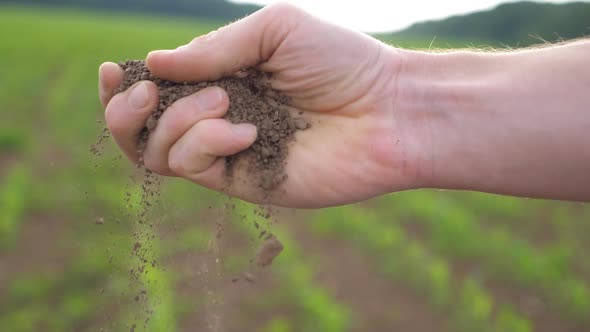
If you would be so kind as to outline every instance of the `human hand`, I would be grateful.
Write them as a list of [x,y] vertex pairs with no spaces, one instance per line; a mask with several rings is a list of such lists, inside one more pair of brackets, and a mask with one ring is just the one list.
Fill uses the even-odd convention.
[[[161,78],[177,81],[195,81],[214,80],[234,73],[244,67],[257,65],[260,70],[273,73],[272,87],[291,97],[290,112],[306,111],[304,116],[312,123],[312,128],[296,134],[295,141],[290,145],[286,168],[287,180],[281,184],[280,193],[271,197],[271,204],[293,207],[321,207],[355,202],[388,192],[413,188],[421,186],[419,129],[412,117],[395,107],[398,76],[404,61],[404,53],[363,34],[351,31],[323,22],[290,5],[278,4],[269,6],[247,18],[195,39],[190,44],[172,50],[150,52],[146,60],[151,73]],[[224,177],[224,157],[248,148],[256,138],[256,128],[249,124],[232,124],[222,118],[229,105],[228,96],[221,88],[210,87],[178,101],[163,114],[149,139],[143,158],[146,167],[159,174],[182,177],[212,189],[219,190],[248,201],[260,203],[262,198],[258,188],[234,181],[228,188]],[[120,67],[107,62],[100,69],[100,93],[108,126],[115,140],[131,160],[137,161],[137,138],[147,119],[158,103],[157,87],[152,82],[141,82],[124,92],[111,97],[124,76]]]

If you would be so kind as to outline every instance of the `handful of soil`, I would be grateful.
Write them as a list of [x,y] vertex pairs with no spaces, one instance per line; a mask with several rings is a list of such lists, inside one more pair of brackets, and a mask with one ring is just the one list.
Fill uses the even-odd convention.
[[158,106],[147,121],[139,137],[139,154],[143,154],[150,133],[157,125],[159,119],[165,110],[177,100],[210,86],[218,86],[224,89],[228,93],[230,101],[229,108],[224,118],[233,123],[250,123],[256,125],[258,132],[258,136],[254,144],[246,150],[226,158],[226,169],[228,177],[231,180],[236,162],[243,158],[247,159],[247,174],[255,180],[254,184],[267,193],[277,188],[287,177],[285,173],[285,165],[288,153],[288,143],[293,140],[296,130],[304,130],[310,127],[309,123],[302,118],[294,119],[286,108],[290,99],[270,86],[271,75],[254,69],[243,70],[232,77],[227,77],[216,81],[200,82],[176,82],[160,79],[151,74],[143,60],[131,60],[119,64],[124,71],[124,80],[116,92],[124,91],[137,82],[144,80],[152,81],[158,86],[160,101]]

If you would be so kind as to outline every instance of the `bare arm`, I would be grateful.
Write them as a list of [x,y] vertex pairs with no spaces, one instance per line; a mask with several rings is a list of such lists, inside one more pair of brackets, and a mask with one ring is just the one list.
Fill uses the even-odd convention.
[[[142,157],[146,167],[159,174],[180,177],[249,201],[308,208],[347,204],[390,192],[426,187],[471,190],[523,196],[590,201],[590,41],[582,41],[565,45],[507,53],[458,52],[438,54],[409,51],[391,47],[365,35],[324,22],[290,5],[278,3],[176,49],[150,52],[146,64],[156,76],[175,81],[213,80],[248,66],[255,66],[264,71],[273,73],[272,87],[291,97],[289,108],[294,114],[303,114],[313,127],[298,133],[290,146],[285,168],[288,178],[281,183],[280,194],[267,199],[254,185],[238,181],[227,184],[224,157],[246,149],[257,139],[257,128],[248,124],[233,124],[222,119],[229,106],[228,94],[217,88],[206,89],[178,101],[165,112],[152,132]],[[116,64],[106,63],[100,70],[100,93],[107,124],[118,144],[132,161],[137,162],[137,138],[147,119],[158,104],[158,90],[152,82],[144,82],[113,96],[124,75]]]
[[407,52],[400,74],[394,106],[409,115],[410,121],[421,122],[424,155],[420,162],[421,186],[448,189],[461,189],[530,197],[590,201],[590,40],[582,40],[561,45],[506,53],[458,52],[437,54],[414,52]]

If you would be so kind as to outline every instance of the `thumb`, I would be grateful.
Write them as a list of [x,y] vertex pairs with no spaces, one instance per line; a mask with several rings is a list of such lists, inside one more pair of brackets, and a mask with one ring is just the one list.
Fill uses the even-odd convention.
[[241,20],[226,26],[218,30],[197,38],[188,44],[173,50],[162,50],[149,53],[147,59],[147,66],[154,75],[161,78],[176,81],[206,81],[215,80],[232,74],[245,67],[253,66],[268,60],[279,47],[289,34],[302,20],[307,14],[294,6],[284,3],[278,3],[267,6],[261,10]]

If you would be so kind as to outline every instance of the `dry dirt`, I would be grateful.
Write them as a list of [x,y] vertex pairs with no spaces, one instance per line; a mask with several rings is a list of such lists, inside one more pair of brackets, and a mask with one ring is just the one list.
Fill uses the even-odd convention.
[[[201,82],[176,82],[160,79],[151,74],[143,60],[129,60],[119,64],[124,71],[123,81],[116,92],[122,92],[140,81],[149,80],[157,85],[159,92],[159,104],[147,121],[139,135],[138,153],[142,154],[149,138],[150,132],[154,130],[162,114],[177,100],[210,86],[221,86],[228,94],[230,101],[229,108],[224,118],[233,123],[250,123],[256,125],[258,133],[257,138],[251,147],[235,155],[226,157],[226,169],[228,182],[234,181],[234,168],[244,166],[249,181],[263,192],[265,199],[270,198],[274,192],[287,177],[285,169],[289,146],[296,131],[310,129],[310,124],[302,117],[294,118],[287,108],[289,98],[271,87],[270,82],[273,75],[252,69],[244,69],[232,76],[215,81]],[[256,260],[259,266],[269,266],[283,248],[279,240],[264,228],[259,234],[266,239],[257,255]],[[152,204],[153,198],[158,196],[159,182],[156,176],[146,169],[143,186],[142,211],[139,215],[140,223],[144,223],[147,211]],[[141,247],[135,247],[133,251],[141,261],[147,262],[149,258],[141,256]],[[138,245],[145,239],[145,235],[137,234]],[[221,226],[216,237],[222,236],[223,229]],[[139,272],[143,273],[143,268],[139,266]],[[238,165],[242,159],[246,162]]]
[[[232,76],[209,82],[176,82],[160,79],[151,74],[143,60],[129,60],[119,64],[124,71],[124,78],[116,93],[123,92],[139,81],[149,80],[157,85],[159,92],[159,104],[147,121],[138,136],[138,153],[142,155],[148,141],[150,133],[155,129],[162,114],[177,100],[210,86],[219,86],[227,92],[230,101],[228,110],[224,118],[233,123],[251,123],[257,127],[257,139],[249,148],[235,155],[225,158],[227,186],[237,180],[257,188],[265,200],[270,199],[287,177],[285,170],[289,147],[296,131],[310,129],[310,124],[299,114],[294,118],[287,107],[290,102],[289,98],[271,87],[272,75],[253,69],[244,69]],[[159,266],[159,262],[153,257],[151,248],[158,224],[149,217],[150,208],[159,201],[160,182],[159,177],[143,166],[143,160],[139,160],[138,168],[143,171],[142,193],[136,215],[130,216],[136,218],[139,226],[133,235],[135,245],[130,249],[136,263],[130,272],[137,285],[134,300],[144,306],[148,304],[148,295],[142,285],[142,277],[149,268]],[[252,262],[256,262],[258,266],[263,267],[270,265],[283,249],[283,245],[270,231],[255,223],[260,238],[265,240]],[[102,146],[110,134],[105,130],[99,135],[97,143],[90,148],[96,157],[102,156]],[[217,225],[217,231],[212,241],[219,241],[224,231],[223,225]],[[271,218],[271,208],[263,208],[258,214],[267,219]],[[235,282],[240,280],[251,281],[246,275],[232,279]],[[130,190],[125,203],[132,206]],[[101,225],[105,222],[99,217],[95,224]],[[146,323],[151,316],[147,308]],[[130,332],[137,326],[130,326]],[[225,205],[230,208],[235,204]]]
[[210,86],[218,86],[224,88],[229,95],[230,103],[229,108],[224,118],[233,123],[250,123],[256,125],[258,132],[257,140],[250,148],[236,155],[226,158],[226,170],[230,180],[232,177],[235,164],[240,158],[248,158],[247,166],[248,176],[255,179],[255,184],[266,192],[276,189],[288,176],[284,171],[288,150],[288,143],[293,140],[294,134],[297,130],[303,130],[310,127],[309,123],[302,118],[293,118],[286,107],[290,99],[270,86],[271,75],[252,69],[245,69],[233,76],[210,82],[175,82],[159,79],[151,74],[143,60],[131,60],[119,64],[124,70],[124,80],[117,92],[124,91],[139,81],[146,80],[152,81],[158,86],[160,101],[158,107],[147,121],[139,137],[139,153],[143,151],[150,133],[157,125],[158,120],[166,109],[177,100]]

